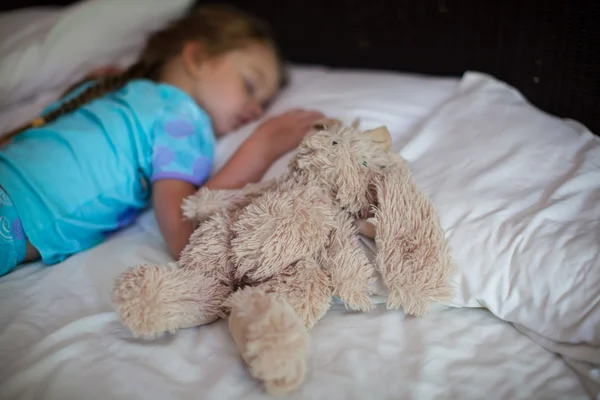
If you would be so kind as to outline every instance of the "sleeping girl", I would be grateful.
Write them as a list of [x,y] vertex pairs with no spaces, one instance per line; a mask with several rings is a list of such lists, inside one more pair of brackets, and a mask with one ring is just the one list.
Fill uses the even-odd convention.
[[295,109],[266,120],[249,137],[221,170],[211,178],[216,139],[259,117],[285,82],[283,63],[267,27],[260,21],[235,9],[214,6],[198,8],[150,37],[137,62],[122,73],[83,83],[24,127],[5,135],[0,154],[0,275],[5,275],[21,263],[41,259],[46,264],[54,264],[102,242],[109,233],[129,224],[147,204],[151,204],[169,253],[177,259],[194,229],[192,223],[183,218],[180,207],[183,199],[192,194],[202,185],[212,188],[238,188],[260,179],[275,160],[298,145],[313,123],[324,116],[316,111]]

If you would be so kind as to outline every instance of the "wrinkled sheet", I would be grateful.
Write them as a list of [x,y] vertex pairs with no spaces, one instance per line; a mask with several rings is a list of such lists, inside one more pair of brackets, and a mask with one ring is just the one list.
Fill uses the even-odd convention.
[[[260,385],[249,376],[242,364],[224,321],[185,331],[150,342],[134,340],[118,321],[110,305],[109,291],[114,277],[127,266],[141,262],[163,262],[167,260],[152,214],[145,214],[138,224],[91,251],[72,258],[57,267],[28,266],[0,281],[0,399],[86,400],[179,399],[267,399]],[[474,309],[442,309],[420,319],[405,317],[401,311],[388,312],[383,306],[368,314],[350,312],[336,305],[311,333],[311,352],[308,377],[303,388],[289,399],[478,399],[587,398],[577,378],[560,358],[545,350],[505,322],[496,318],[486,311]]]

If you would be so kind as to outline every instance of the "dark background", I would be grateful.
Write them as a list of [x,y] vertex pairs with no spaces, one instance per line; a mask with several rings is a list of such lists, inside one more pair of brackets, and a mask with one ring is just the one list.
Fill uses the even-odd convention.
[[[600,135],[600,0],[325,0],[218,0],[211,3],[225,2],[236,5],[268,20],[274,29],[284,54],[288,60],[298,63],[361,68],[382,69],[440,75],[460,76],[465,70],[476,70],[488,73],[515,86],[536,106],[554,115],[576,119],[585,124],[596,133]],[[5,0],[0,10],[35,5],[68,4],[74,1]]]

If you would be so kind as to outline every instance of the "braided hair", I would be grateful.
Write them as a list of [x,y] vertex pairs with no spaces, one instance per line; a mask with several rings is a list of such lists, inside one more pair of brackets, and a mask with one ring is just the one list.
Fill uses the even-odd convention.
[[138,60],[121,74],[100,79],[78,95],[62,104],[56,109],[34,119],[14,130],[3,134],[0,140],[0,147],[9,142],[13,137],[26,130],[42,126],[55,120],[75,110],[81,106],[110,92],[120,89],[130,80],[142,78],[157,80],[164,64],[180,53],[187,42],[196,40],[202,42],[209,57],[221,54],[244,47],[251,43],[260,43],[272,49],[278,57],[280,68],[280,86],[285,85],[287,78],[283,65],[283,61],[273,40],[269,26],[262,21],[230,6],[213,5],[199,7],[150,36]]

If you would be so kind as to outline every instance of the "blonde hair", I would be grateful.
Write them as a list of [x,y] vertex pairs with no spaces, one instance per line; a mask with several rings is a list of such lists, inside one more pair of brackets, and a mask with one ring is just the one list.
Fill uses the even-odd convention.
[[173,22],[165,28],[156,32],[149,37],[145,47],[137,61],[121,74],[103,78],[72,99],[65,102],[58,108],[44,115],[34,119],[25,125],[7,133],[0,140],[0,147],[9,141],[13,137],[25,130],[46,124],[107,93],[117,90],[125,85],[130,80],[138,78],[158,79],[158,74],[165,63],[180,53],[187,42],[194,40],[202,42],[209,57],[223,54],[229,51],[239,49],[253,43],[259,43],[267,46],[273,50],[279,60],[280,72],[280,86],[284,86],[287,79],[282,58],[273,39],[269,26],[264,22],[240,10],[230,6],[218,5],[205,5],[195,9],[186,15]]

